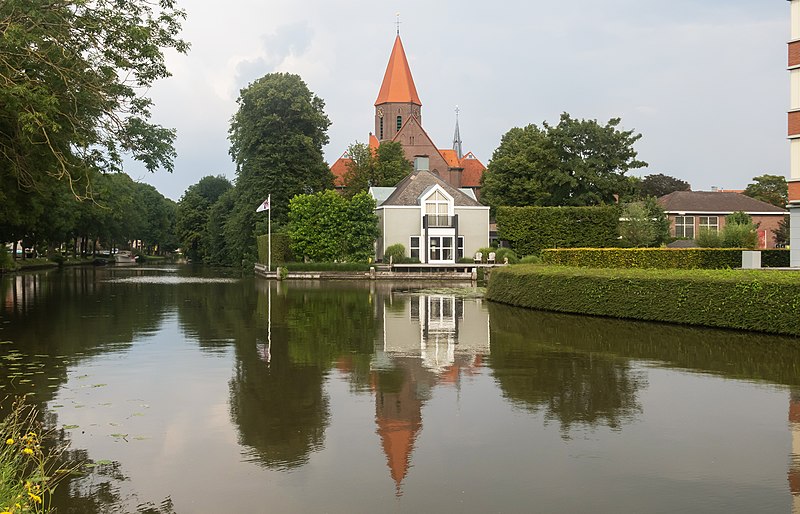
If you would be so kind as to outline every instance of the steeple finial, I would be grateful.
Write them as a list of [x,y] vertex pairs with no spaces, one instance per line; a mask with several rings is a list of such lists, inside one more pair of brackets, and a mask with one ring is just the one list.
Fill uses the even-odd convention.
[[398,11],[396,14],[396,27],[397,35],[399,36],[401,20],[400,22],[400,14]]
[[459,107],[457,105],[455,109],[456,117],[456,123],[453,144],[453,148],[456,152],[459,160],[463,159],[462,143],[460,135],[459,122],[458,118],[460,111]]

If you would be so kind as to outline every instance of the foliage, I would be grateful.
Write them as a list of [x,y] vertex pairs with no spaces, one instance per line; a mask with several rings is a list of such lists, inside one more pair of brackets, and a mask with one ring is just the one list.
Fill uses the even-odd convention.
[[0,273],[13,270],[15,266],[12,258],[4,244],[0,244]]
[[677,178],[662,174],[652,174],[644,177],[637,185],[637,193],[642,198],[653,197],[657,198],[676,191],[690,191],[690,184]]
[[406,257],[406,249],[402,243],[397,243],[389,246],[385,249],[383,257],[384,262],[402,263],[401,262],[408,257]]
[[753,178],[754,183],[748,184],[744,192],[745,195],[774,205],[783,208],[788,204],[788,185],[785,176],[764,174]]
[[716,230],[708,229],[701,229],[698,233],[695,241],[699,248],[720,248],[724,247],[722,237],[722,233]]
[[510,248],[501,247],[499,248],[482,248],[478,250],[482,255],[482,263],[488,263],[488,259],[489,253],[495,253],[495,264],[503,264],[505,259],[508,258],[509,264],[515,264],[519,262],[519,259],[516,253]]
[[[273,265],[278,265],[287,263],[292,261],[292,257],[290,239],[288,233],[284,231],[272,232],[272,240],[271,244],[272,256],[271,260]],[[269,235],[263,235],[257,237],[258,253],[258,262],[265,265],[268,264],[269,252]]]
[[377,216],[374,214],[375,202],[366,192],[357,193],[350,201],[331,190],[327,190],[313,195],[299,195],[290,200],[289,233],[292,251],[296,257],[304,256],[313,261],[365,261],[374,255],[373,245],[379,233]]
[[761,253],[761,263],[762,267],[790,267],[790,251],[787,249],[765,249],[760,251]]
[[0,166],[0,176],[12,177],[26,193],[36,191],[55,180],[63,180],[75,196],[90,196],[94,170],[120,171],[123,153],[129,153],[151,171],[161,167],[172,170],[174,131],[149,123],[152,101],[142,94],[157,80],[170,75],[165,64],[164,49],[172,49],[185,54],[190,46],[177,36],[186,13],[176,8],[174,0],[131,0],[123,2],[108,0],[54,2],[46,0],[6,0],[0,4],[0,83],[0,152],[5,156]]
[[383,141],[374,152],[368,145],[357,142],[349,146],[347,152],[351,159],[348,165],[344,180],[347,185],[345,195],[351,197],[359,192],[366,191],[371,187],[393,187],[406,177],[413,169],[413,163],[406,158],[402,145],[398,142],[390,141]]
[[26,404],[21,399],[16,401],[0,420],[0,486],[0,509],[4,512],[25,512],[44,513],[51,512],[50,502],[52,494],[59,481],[72,470],[68,469],[56,470],[54,466],[63,448],[57,447],[49,451],[42,446],[42,435],[41,424],[36,421],[37,413],[35,408]]
[[625,245],[635,247],[647,247],[652,245],[655,241],[656,236],[654,227],[651,221],[649,213],[645,206],[640,203],[630,203],[623,207],[620,224],[620,234]]
[[800,282],[788,274],[780,272],[729,270],[682,270],[594,269],[551,266],[519,265],[493,271],[488,285],[487,296],[489,300],[535,309],[614,317],[799,335],[800,331],[797,321],[800,304]]
[[549,249],[542,252],[543,262],[547,264],[582,267],[601,268],[643,268],[666,269],[709,269],[732,268],[741,267],[741,250],[721,249],[677,248],[638,248],[634,249],[626,248],[578,248],[574,249]]
[[520,259],[519,264],[540,264],[542,263],[542,259],[543,258],[538,255],[529,255]]
[[615,246],[617,242],[619,217],[619,209],[613,206],[601,207],[500,207],[497,212],[497,222],[499,237],[508,242],[518,255],[540,254],[543,248],[584,247],[588,246],[599,247]]
[[[203,259],[204,263],[214,265],[238,265],[240,262],[229,248],[226,238],[228,223],[237,193],[235,189],[231,188],[221,195],[215,203],[210,207],[202,244],[205,249]],[[232,226],[231,231],[235,230],[236,226]]]
[[777,229],[773,230],[774,235],[776,240],[776,244],[784,246],[788,244],[790,239],[790,215],[786,214],[783,219],[779,223]]
[[201,262],[205,260],[207,250],[204,244],[210,242],[206,232],[209,215],[212,207],[222,195],[233,187],[229,180],[222,175],[214,176],[209,175],[204,177],[197,183],[188,187],[178,203],[176,215],[176,231],[180,246],[183,250],[183,254],[190,260],[194,262]]
[[633,144],[642,136],[631,131],[619,131],[620,118],[614,118],[602,126],[595,120],[578,120],[563,112],[558,125],[552,126],[544,121],[541,129],[535,125],[512,129],[504,135],[482,178],[482,200],[495,209],[501,206],[584,206],[615,203],[615,196],[624,195],[632,185],[624,175],[628,170],[647,166],[644,162],[637,160]]
[[758,242],[757,225],[752,223],[752,218],[746,213],[741,211],[737,211],[726,217],[726,222],[721,234],[722,246],[730,248],[757,248]]

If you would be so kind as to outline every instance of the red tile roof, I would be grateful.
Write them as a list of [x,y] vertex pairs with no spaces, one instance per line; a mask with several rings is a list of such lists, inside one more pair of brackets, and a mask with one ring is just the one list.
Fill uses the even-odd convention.
[[439,149],[439,152],[442,156],[449,167],[455,168],[460,167],[458,157],[456,151],[451,149]]
[[344,187],[346,184],[344,178],[348,170],[348,164],[352,162],[352,159],[347,156],[347,153],[344,153],[331,167],[331,171],[334,176],[334,187]]
[[399,103],[413,103],[421,106],[422,104],[417,92],[406,56],[403,47],[399,34],[396,38],[386,70],[380,91],[377,99],[375,105],[392,102]]
[[468,187],[473,188],[480,187],[481,183],[481,178],[486,168],[480,160],[476,158],[472,152],[468,152],[460,161],[460,165],[463,169],[461,183],[462,187]]

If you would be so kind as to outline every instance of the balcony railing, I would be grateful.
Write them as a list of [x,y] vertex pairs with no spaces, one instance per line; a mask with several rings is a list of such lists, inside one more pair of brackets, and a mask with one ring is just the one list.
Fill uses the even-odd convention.
[[424,223],[426,227],[431,228],[453,228],[454,226],[455,216],[441,215],[429,215],[424,215]]

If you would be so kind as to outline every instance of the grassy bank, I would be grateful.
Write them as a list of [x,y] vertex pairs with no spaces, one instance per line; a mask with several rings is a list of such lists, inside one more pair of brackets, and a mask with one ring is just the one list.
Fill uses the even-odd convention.
[[492,301],[541,310],[746,330],[793,335],[800,335],[800,272],[725,270],[665,270],[577,268],[554,266],[519,265],[493,271],[487,289],[487,298]]

